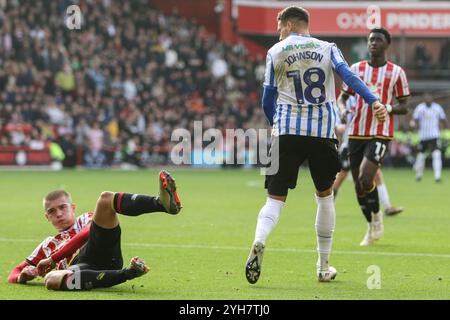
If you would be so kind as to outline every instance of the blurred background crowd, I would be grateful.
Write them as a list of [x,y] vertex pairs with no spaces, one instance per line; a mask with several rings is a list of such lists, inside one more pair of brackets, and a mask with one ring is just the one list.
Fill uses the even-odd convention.
[[[52,157],[61,161],[66,166],[108,167],[126,164],[139,167],[170,163],[171,135],[174,129],[185,128],[192,132],[194,120],[203,120],[203,127],[224,130],[228,128],[269,128],[260,105],[265,66],[265,61],[261,54],[251,55],[243,43],[227,44],[218,40],[215,34],[208,32],[204,26],[175,14],[164,14],[152,6],[150,1],[60,1],[44,0],[38,1],[0,0],[0,149],[25,148],[32,150],[49,149]],[[392,144],[387,164],[406,165],[413,163],[418,136],[399,122],[396,141]],[[441,56],[434,66],[425,48],[418,47],[416,63],[425,70],[432,68],[449,69],[449,41],[443,45]],[[83,13],[82,30],[70,30],[63,25],[66,9],[72,3],[79,4]],[[445,157],[450,161],[450,131],[443,131],[442,141]],[[441,101],[445,110],[448,99]]]

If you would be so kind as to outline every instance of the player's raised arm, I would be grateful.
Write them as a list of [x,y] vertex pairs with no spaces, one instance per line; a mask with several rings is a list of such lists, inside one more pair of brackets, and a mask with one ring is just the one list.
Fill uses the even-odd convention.
[[[394,106],[391,106],[390,110],[392,110],[388,113],[400,115],[405,115],[409,112],[408,107],[408,103],[409,97],[404,97],[399,99],[398,100],[398,104]],[[387,106],[387,107],[389,111],[389,106]]]
[[353,72],[350,69],[347,63],[343,57],[341,51],[334,44],[331,49],[331,57],[333,68],[336,72],[347,85],[364,99],[374,110],[375,115],[379,121],[384,121],[387,115],[387,111],[385,106],[381,104],[378,98],[374,95],[372,93],[362,80]]
[[262,100],[262,107],[267,119],[272,126],[273,124],[273,119],[275,114],[276,108],[276,102],[278,94],[276,83],[274,67],[272,58],[269,52],[267,55],[266,62],[265,77],[264,84],[264,88]]
[[440,105],[439,107],[439,119],[442,126],[446,129],[450,128],[450,124],[442,107]]
[[398,102],[398,104],[392,107],[392,106],[387,105],[387,110],[388,108],[389,113],[393,114],[402,115],[406,115],[408,112],[408,101],[410,96],[410,92],[408,83],[406,75],[403,69],[401,67],[400,70],[399,75],[396,82],[394,86],[394,93]]
[[347,114],[349,111],[347,107],[346,108],[346,104],[349,98],[350,97],[348,93],[341,91],[337,100],[337,104],[341,118],[341,121],[345,122],[345,118]]
[[448,120],[445,118],[440,120],[442,124],[442,125],[445,129],[449,129],[450,128],[450,124]]

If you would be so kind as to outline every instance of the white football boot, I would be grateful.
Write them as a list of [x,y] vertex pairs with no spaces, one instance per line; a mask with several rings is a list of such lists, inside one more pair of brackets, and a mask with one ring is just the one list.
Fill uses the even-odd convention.
[[332,280],[334,280],[337,274],[337,272],[335,268],[329,265],[328,270],[324,271],[318,270],[317,273],[318,281],[321,282],[329,282]]
[[257,282],[260,276],[264,250],[265,246],[260,242],[255,242],[252,246],[249,256],[246,263],[245,273],[247,279],[250,284],[253,284]]
[[368,246],[372,245],[375,240],[374,239],[372,235],[372,223],[368,223],[368,226],[367,231],[365,235],[363,240],[360,242],[360,246]]
[[384,233],[383,215],[380,211],[376,214],[372,213],[372,219],[371,226],[372,230],[371,231],[372,237],[374,240],[378,240],[382,237]]

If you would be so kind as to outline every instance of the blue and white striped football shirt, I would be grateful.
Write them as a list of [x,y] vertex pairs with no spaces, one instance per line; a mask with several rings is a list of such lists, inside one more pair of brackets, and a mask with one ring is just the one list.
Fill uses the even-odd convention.
[[335,44],[320,40],[307,35],[291,34],[285,39],[274,45],[268,52],[266,60],[266,68],[264,86],[277,89],[278,95],[273,123],[272,134],[276,136],[281,135],[297,135],[336,139],[334,130],[338,113],[336,106],[334,74],[333,70],[341,64],[347,64],[340,51]]
[[440,120],[445,120],[446,118],[443,108],[439,104],[432,102],[430,108],[424,103],[419,104],[416,108],[413,115],[413,119],[419,123],[419,136],[421,140],[425,140],[438,139],[440,136],[440,131],[439,124]]

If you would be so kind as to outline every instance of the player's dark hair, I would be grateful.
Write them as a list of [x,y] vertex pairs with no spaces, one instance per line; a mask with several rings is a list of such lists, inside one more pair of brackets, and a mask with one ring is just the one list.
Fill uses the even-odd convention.
[[302,21],[306,23],[307,24],[309,24],[309,14],[307,10],[301,7],[293,6],[291,6],[284,9],[278,13],[278,15],[277,19],[283,23],[283,24],[288,23],[286,22],[290,20],[293,21]]
[[382,28],[375,28],[371,30],[370,31],[369,36],[371,32],[372,33],[380,33],[384,35],[389,45],[391,42],[391,36],[389,32],[386,29]]

